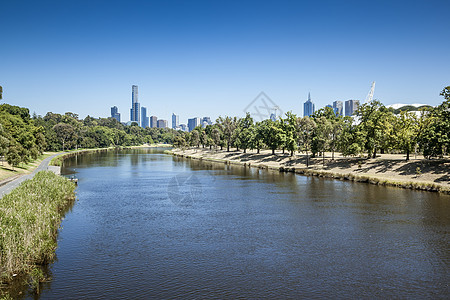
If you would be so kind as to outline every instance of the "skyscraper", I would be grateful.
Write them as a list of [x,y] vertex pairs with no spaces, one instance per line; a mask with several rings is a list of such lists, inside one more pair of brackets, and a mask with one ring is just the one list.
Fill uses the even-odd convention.
[[130,120],[131,122],[135,122],[139,125],[141,125],[140,116],[141,112],[140,107],[140,105],[138,101],[138,86],[136,85],[132,85],[132,106],[130,110]]
[[313,102],[311,100],[310,93],[308,93],[308,99],[304,104],[304,116],[311,116],[315,111],[315,106]]
[[111,106],[111,117],[116,119],[119,123],[120,121],[120,112],[119,114],[117,106],[113,106],[112,108]]
[[341,101],[334,101],[333,104],[333,109],[336,115],[344,116],[343,115],[343,102]]
[[157,126],[157,117],[155,116],[151,116],[150,119],[150,127],[152,128],[156,128]]
[[345,116],[352,116],[357,109],[358,109],[359,105],[359,100],[349,100],[345,101]]
[[145,107],[141,107],[141,121],[142,125],[140,125],[144,128],[149,127],[149,118],[147,116],[147,108]]
[[167,128],[168,126],[168,121],[166,120],[159,119],[161,120],[157,120],[157,127],[160,128]]
[[200,125],[200,118],[196,117],[195,118],[189,119],[188,120],[188,131],[191,132],[196,127]]
[[175,129],[179,126],[179,115],[175,115],[173,112],[172,117],[172,128]]

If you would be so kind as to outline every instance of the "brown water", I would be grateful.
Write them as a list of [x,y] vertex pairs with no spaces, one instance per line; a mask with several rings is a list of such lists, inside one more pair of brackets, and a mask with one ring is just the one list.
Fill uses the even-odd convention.
[[79,178],[78,200],[63,222],[57,249],[57,262],[51,265],[52,281],[43,286],[42,299],[119,298],[300,298],[445,298],[449,296],[449,281],[450,250],[449,241],[450,215],[450,197],[437,194],[274,172],[178,158],[153,150],[128,150],[79,156],[68,161],[62,172],[75,175]]

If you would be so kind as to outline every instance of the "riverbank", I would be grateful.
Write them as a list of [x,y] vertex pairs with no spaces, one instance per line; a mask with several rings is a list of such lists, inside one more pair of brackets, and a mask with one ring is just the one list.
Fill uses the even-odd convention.
[[22,164],[14,168],[7,163],[7,162],[3,160],[0,169],[0,186],[1,186],[23,175],[31,174],[41,163],[46,158],[56,154],[56,152],[45,152],[41,155],[35,160],[33,160],[26,164]]
[[259,154],[254,151],[249,151],[245,154],[241,151],[211,150],[204,148],[195,148],[186,150],[176,149],[167,152],[177,156],[216,162],[240,165],[247,167],[278,170],[284,172],[294,172],[298,174],[332,178],[381,185],[391,186],[450,194],[450,159],[436,159],[432,160],[420,159],[412,159],[406,162],[403,155],[381,155],[375,159],[353,158],[335,155],[335,160],[331,160],[331,154],[326,152],[325,159],[318,157],[309,159],[309,165],[307,166],[307,157],[303,154],[297,154],[292,157],[287,153],[277,153],[273,156],[269,150],[262,150]]
[[11,192],[0,199],[0,281],[9,283],[14,277],[23,278],[31,274],[31,281],[38,283],[44,279],[40,268],[54,259],[57,245],[56,238],[59,226],[62,218],[75,199],[75,184],[62,177],[57,175],[50,171],[43,171],[36,174],[33,179],[27,180]]

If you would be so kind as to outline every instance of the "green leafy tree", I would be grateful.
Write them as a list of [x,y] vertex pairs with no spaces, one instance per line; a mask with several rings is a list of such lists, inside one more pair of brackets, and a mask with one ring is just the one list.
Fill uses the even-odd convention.
[[297,138],[298,140],[297,133],[297,116],[291,112],[287,112],[286,114],[286,118],[280,120],[280,125],[285,135],[285,146],[288,151],[290,151],[290,154],[292,157],[294,153],[297,149]]
[[424,157],[428,158],[435,157],[443,157],[450,148],[450,86],[446,86],[440,94],[445,98],[442,104],[437,107],[432,109],[429,113],[424,113],[420,120],[419,129],[419,135],[418,139],[420,147],[423,153]]
[[198,130],[194,130],[190,132],[190,145],[193,146],[198,147],[199,149],[200,137],[199,132]]
[[62,145],[62,149],[64,152],[65,148],[65,144],[73,142],[76,138],[76,134],[74,129],[71,125],[64,123],[57,123],[53,128],[53,130],[60,141]]
[[399,115],[394,118],[393,129],[393,135],[394,137],[393,142],[396,148],[403,150],[406,154],[406,160],[408,161],[410,158],[410,154],[413,150],[416,143],[417,132],[418,126],[417,127],[418,122],[416,118],[415,114],[409,112],[405,110],[406,111],[401,111]]
[[239,119],[236,132],[237,132],[237,134],[236,143],[239,148],[243,149],[243,152],[246,153],[246,150],[251,147],[251,143],[252,137],[254,130],[253,131],[254,124],[253,119],[250,114],[251,113],[246,113],[246,117]]
[[21,159],[19,149],[19,145],[17,144],[13,144],[8,148],[8,152],[6,154],[6,160],[11,167],[12,165],[12,168],[19,166]]
[[262,121],[263,138],[264,144],[272,150],[272,155],[276,154],[275,153],[275,150],[280,146],[284,144],[286,137],[278,122],[268,119]]
[[211,136],[215,150],[221,143],[221,138],[220,131],[218,127],[214,127],[211,132]]
[[297,134],[299,141],[300,149],[301,149],[306,152],[307,160],[307,168],[309,165],[309,150],[311,150],[313,137],[317,126],[314,120],[310,118],[306,115],[305,117],[297,119]]
[[371,157],[375,158],[378,150],[382,144],[383,138],[386,133],[386,127],[384,126],[386,123],[386,119],[393,113],[389,110],[386,107],[378,101],[374,100],[369,103],[366,103],[360,106],[356,112],[356,116],[357,116],[360,122],[358,126],[360,130],[364,137],[364,143],[363,148],[367,151],[369,159]]
[[0,156],[2,159],[2,167],[3,165],[3,159],[7,152],[10,141],[10,137],[8,133],[3,127],[1,123],[0,125]]

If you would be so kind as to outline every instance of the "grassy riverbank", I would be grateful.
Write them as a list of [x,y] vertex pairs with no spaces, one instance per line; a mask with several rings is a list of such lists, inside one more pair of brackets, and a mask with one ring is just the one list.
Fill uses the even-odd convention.
[[36,169],[43,160],[48,157],[56,153],[54,152],[45,152],[45,153],[41,155],[35,160],[33,160],[26,164],[21,164],[17,167],[14,168],[7,163],[6,161],[2,161],[2,163],[0,166],[0,186],[2,182],[9,181],[9,179],[15,178],[19,176],[31,173],[35,169]]
[[62,217],[75,198],[75,184],[62,177],[48,171],[43,171],[36,174],[33,179],[25,181],[17,188],[0,199],[0,269],[1,281],[10,281],[16,274],[20,275],[39,272],[35,270],[37,266],[51,262],[55,255],[56,245],[56,236]]
[[348,180],[367,183],[438,192],[450,194],[450,159],[433,160],[419,159],[412,159],[406,162],[403,155],[382,155],[374,159],[352,158],[336,155],[334,160],[331,160],[331,154],[327,153],[325,160],[321,157],[311,158],[307,167],[306,155],[298,154],[292,157],[288,154],[277,153],[273,156],[269,150],[264,150],[259,153],[250,151],[246,153],[235,151],[200,149],[195,148],[187,150],[173,149],[170,153],[180,156],[222,163],[242,165],[248,167],[256,167],[266,169],[273,169],[285,172],[294,172],[300,174]]

